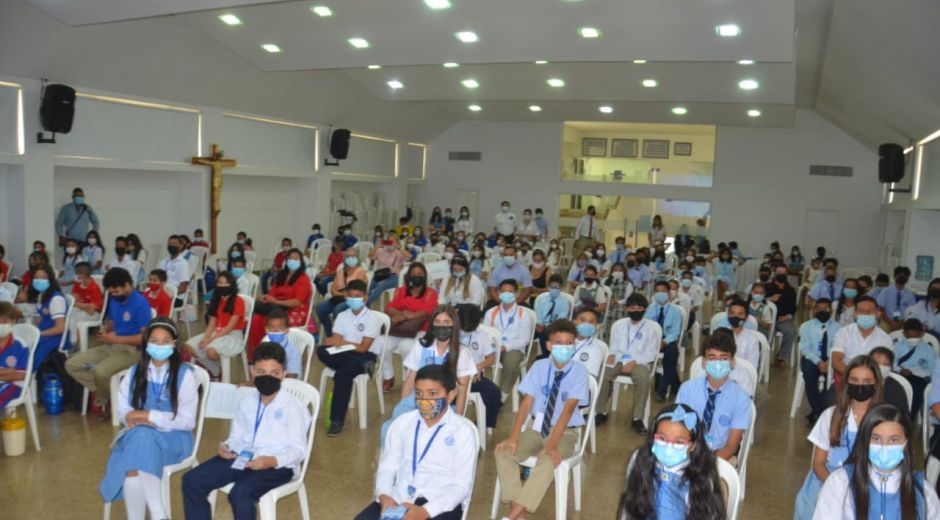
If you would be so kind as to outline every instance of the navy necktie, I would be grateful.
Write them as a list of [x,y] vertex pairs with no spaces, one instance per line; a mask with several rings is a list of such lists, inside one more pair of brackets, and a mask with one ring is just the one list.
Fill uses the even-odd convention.
[[551,304],[548,310],[547,317],[548,322],[554,321],[554,315],[553,313],[555,309],[556,305],[556,298],[552,297],[551,300]]
[[552,420],[561,382],[564,372],[558,370],[555,374],[554,381],[549,395],[544,414],[540,432],[543,438],[547,437],[550,433],[552,425]]
[[665,306],[661,307],[660,308],[657,320],[660,326],[662,327],[664,326],[665,314]]
[[829,360],[828,351],[828,328],[823,328],[824,332],[822,338],[819,345],[819,349],[821,360],[825,362]]
[[705,430],[709,431],[711,427],[715,406],[717,396],[722,392],[719,390],[712,390],[709,386],[708,391],[708,399],[703,416],[704,421],[706,426]]

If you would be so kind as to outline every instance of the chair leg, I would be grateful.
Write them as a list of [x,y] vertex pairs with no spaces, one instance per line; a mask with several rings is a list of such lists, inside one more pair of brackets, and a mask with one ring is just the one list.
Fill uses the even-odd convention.
[[27,416],[34,444],[37,451],[41,450],[38,432],[38,428],[35,410],[35,405],[27,398],[23,403],[26,409]]
[[247,353],[244,349],[241,354],[243,365],[243,369],[246,382],[250,379],[249,372],[249,365],[248,360]]
[[260,520],[276,520],[276,506],[277,500],[271,494],[264,494],[258,502],[258,509]]
[[494,494],[491,509],[491,513],[490,518],[494,520],[496,519],[498,514],[500,501],[501,491],[499,479],[497,478],[495,483]]
[[384,416],[385,412],[384,394],[382,388],[382,381],[380,376],[378,372],[375,372],[371,378],[375,384],[377,394],[377,398],[380,414]]
[[477,401],[476,418],[477,427],[479,439],[479,446],[482,451],[486,451],[486,408],[481,398]]
[[358,412],[359,418],[359,425],[360,429],[366,429],[367,425],[367,385],[357,378],[354,382],[354,388],[358,402],[359,408]]
[[[612,386],[612,393],[610,407],[611,411],[617,411],[618,407],[619,398],[619,394],[621,389],[621,385],[615,381]],[[603,389],[598,390],[603,392]]]
[[597,453],[596,444],[596,428],[592,428],[591,431],[590,435],[591,451],[592,455]]
[[298,489],[297,493],[300,504],[301,512],[301,516],[302,520],[310,520],[310,515],[308,499],[304,485],[300,485]]
[[106,520],[110,520],[111,512],[111,502],[106,502],[104,503],[103,512],[103,519]]
[[231,383],[231,358],[223,356],[220,360],[221,370],[221,381],[224,383]]
[[797,374],[797,381],[796,381],[792,400],[791,405],[790,414],[790,418],[794,418],[800,406],[802,399],[805,384],[800,374]]
[[215,490],[210,493],[208,497],[208,501],[210,505],[210,511],[211,513],[210,518],[214,518],[214,515],[216,507],[216,501],[218,493],[218,490]]
[[325,367],[321,374],[319,389],[319,394],[321,402],[321,406],[325,404],[326,394],[326,389],[327,381],[330,377],[328,368],[327,370]]
[[519,406],[519,395],[518,390],[519,380],[518,378],[512,389],[512,408],[514,413],[518,412]]
[[581,511],[581,501],[582,485],[581,464],[579,463],[572,468],[572,477],[574,493],[575,505],[575,511]]
[[556,512],[555,516],[556,520],[566,520],[567,514],[568,470],[564,465],[555,469],[555,483],[556,505]]

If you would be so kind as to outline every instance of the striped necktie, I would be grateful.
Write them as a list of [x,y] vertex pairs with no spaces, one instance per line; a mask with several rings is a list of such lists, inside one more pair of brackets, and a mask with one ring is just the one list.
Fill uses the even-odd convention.
[[549,394],[542,423],[540,432],[542,437],[545,438],[550,434],[552,424],[551,424],[558,395],[561,381],[564,376],[564,372],[560,371],[556,371],[553,384]]
[[715,407],[717,397],[722,391],[708,388],[708,399],[703,416],[704,421],[706,426],[705,431],[710,431]]

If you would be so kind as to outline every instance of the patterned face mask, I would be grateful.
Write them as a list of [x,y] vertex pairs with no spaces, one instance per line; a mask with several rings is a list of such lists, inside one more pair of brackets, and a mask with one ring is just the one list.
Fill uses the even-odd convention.
[[440,397],[442,398],[428,399],[416,399],[416,404],[420,414],[427,420],[433,419],[439,416],[444,411],[447,404],[447,397]]

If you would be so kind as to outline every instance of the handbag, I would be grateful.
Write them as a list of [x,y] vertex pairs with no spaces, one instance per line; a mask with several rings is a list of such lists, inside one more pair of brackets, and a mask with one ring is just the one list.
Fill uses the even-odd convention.
[[373,274],[373,281],[376,282],[382,281],[392,276],[392,272],[390,268],[383,268],[376,270]]
[[424,319],[412,319],[392,324],[389,331],[389,336],[403,338],[413,338],[417,336],[426,320]]

